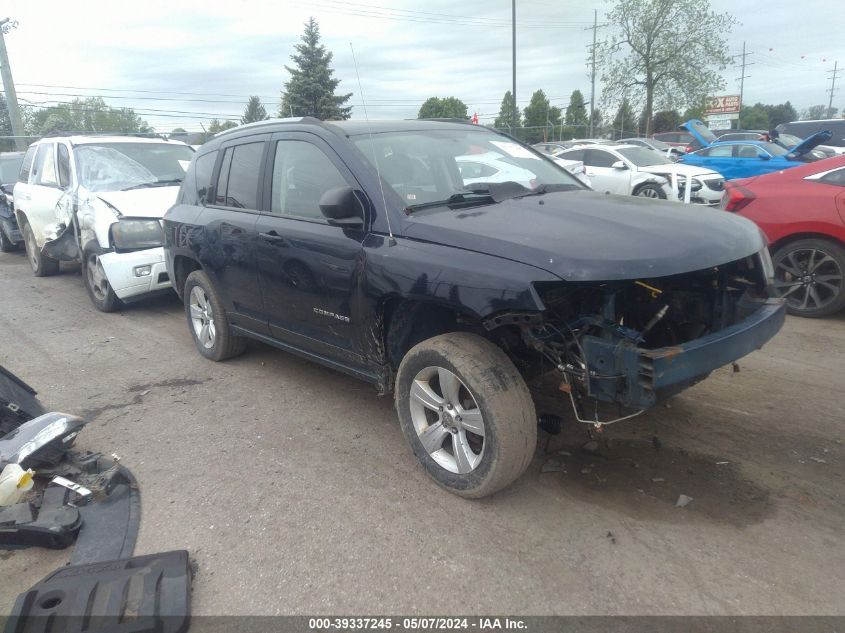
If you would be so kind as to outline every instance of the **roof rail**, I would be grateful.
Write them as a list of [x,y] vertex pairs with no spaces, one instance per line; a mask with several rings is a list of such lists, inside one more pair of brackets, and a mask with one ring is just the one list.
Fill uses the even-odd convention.
[[454,118],[446,117],[431,117],[433,118],[411,119],[404,119],[408,121],[414,120],[418,120],[440,122],[447,122],[469,124],[474,125],[478,125],[472,123],[471,119]]
[[306,116],[304,117],[271,118],[246,124],[240,124],[235,127],[224,130],[215,134],[213,138],[219,138],[228,134],[247,129],[281,123],[306,123],[323,125],[323,121],[313,117]]

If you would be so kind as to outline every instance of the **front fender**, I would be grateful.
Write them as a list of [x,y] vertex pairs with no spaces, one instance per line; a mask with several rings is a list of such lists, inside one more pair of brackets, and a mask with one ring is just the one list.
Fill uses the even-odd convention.
[[511,260],[481,253],[432,243],[399,238],[394,246],[387,246],[387,237],[371,235],[363,242],[367,253],[367,269],[366,292],[375,298],[394,296],[437,303],[481,320],[501,311],[541,311],[546,308],[532,285],[537,281],[562,281],[559,277],[536,267]]

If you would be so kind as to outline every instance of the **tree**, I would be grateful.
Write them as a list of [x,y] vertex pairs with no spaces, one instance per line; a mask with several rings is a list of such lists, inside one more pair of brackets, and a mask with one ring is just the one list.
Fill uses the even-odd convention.
[[627,98],[623,98],[618,109],[612,124],[613,130],[613,135],[615,139],[623,138],[627,136],[636,135],[635,129],[637,124],[633,110]]
[[341,95],[334,94],[341,80],[333,77],[334,71],[330,66],[333,54],[320,44],[319,26],[312,16],[305,25],[305,31],[301,38],[303,43],[295,45],[296,53],[290,56],[296,67],[284,66],[290,75],[290,80],[285,83],[279,113],[280,117],[297,116],[310,116],[325,120],[349,119],[352,107],[343,105],[351,98],[352,93]]
[[[516,131],[511,129],[513,125],[513,111],[514,105],[512,91],[507,91],[503,98],[498,115],[494,122],[494,127],[500,129],[508,129],[512,135]],[[516,110],[516,117],[517,127],[521,126],[521,114],[517,105]]]
[[712,12],[708,0],[616,0],[616,6],[606,15],[615,32],[597,46],[596,53],[602,72],[604,102],[613,102],[622,97],[643,105],[647,135],[656,103],[665,109],[700,102],[703,97],[722,89],[725,83],[720,73],[731,61],[726,39],[736,21],[731,15]]
[[779,124],[794,121],[798,119],[798,113],[788,100],[786,103],[775,105],[763,105],[768,115],[768,123],[769,127],[765,128],[766,130],[775,128]]
[[584,129],[589,123],[588,115],[584,101],[584,98],[580,90],[574,90],[571,94],[569,104],[566,109],[565,118],[565,123],[570,126],[575,126]]
[[61,132],[96,133],[104,132],[125,134],[154,132],[153,128],[130,108],[115,108],[107,105],[101,97],[90,97],[83,99],[76,98],[71,102],[50,106],[37,112],[33,115],[31,124],[34,132],[39,135]]
[[207,133],[212,136],[218,133],[232,128],[237,127],[238,124],[232,121],[228,120],[221,121],[215,118],[211,120],[207,129]]
[[[12,136],[13,132],[12,131],[11,120],[8,109],[6,100],[4,95],[0,92],[0,136]],[[2,138],[0,141],[0,151],[14,151],[16,148],[15,143],[15,139],[9,138]]]
[[243,115],[241,118],[241,123],[244,124],[265,120],[269,118],[265,109],[258,96],[250,96]]
[[530,143],[535,143],[545,139],[549,127],[560,125],[562,112],[560,108],[551,105],[543,90],[537,90],[532,95],[529,105],[523,109],[523,123],[524,127],[523,140]]
[[692,105],[685,110],[681,118],[681,122],[685,122],[691,119],[695,119],[702,120],[704,116],[706,105],[704,101],[702,101],[695,105]]
[[682,122],[680,114],[675,110],[664,110],[655,113],[652,121],[651,130],[654,132],[666,132],[676,130]]
[[603,122],[603,116],[599,108],[593,108],[592,112],[593,122],[593,127],[595,131],[602,126]]
[[829,110],[826,105],[814,105],[804,110],[801,115],[801,120],[816,120],[834,118],[838,112],[838,108],[832,106]]
[[761,102],[749,107],[743,107],[740,115],[739,126],[740,129],[749,129],[770,130],[769,114],[765,106]]
[[422,105],[418,113],[418,119],[468,119],[467,112],[467,106],[459,99],[455,97],[437,98],[439,97],[429,97]]

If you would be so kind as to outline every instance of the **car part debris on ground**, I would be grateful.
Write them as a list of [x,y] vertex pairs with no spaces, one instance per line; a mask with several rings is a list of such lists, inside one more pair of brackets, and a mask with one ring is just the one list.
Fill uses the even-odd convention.
[[18,597],[5,629],[6,633],[24,633],[39,631],[86,631],[180,633],[189,627],[190,579],[187,551],[178,551],[132,558],[140,521],[140,497],[137,483],[130,471],[120,464],[120,457],[71,450],[86,422],[80,418],[57,412],[44,413],[33,389],[5,369],[0,374],[0,400],[4,405],[0,446],[0,547],[11,548],[38,546],[61,550],[76,542],[70,562]]

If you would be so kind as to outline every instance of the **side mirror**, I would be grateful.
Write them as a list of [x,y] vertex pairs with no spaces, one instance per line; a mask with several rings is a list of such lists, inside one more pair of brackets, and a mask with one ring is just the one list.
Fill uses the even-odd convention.
[[330,224],[349,227],[363,226],[363,207],[354,189],[348,185],[327,190],[321,197],[319,201],[320,211]]
[[758,158],[762,160],[770,160],[771,156],[767,153],[763,152],[759,152],[758,154]]
[[620,160],[615,162],[610,166],[614,169],[623,170],[628,169],[628,166],[624,163],[625,162]]

